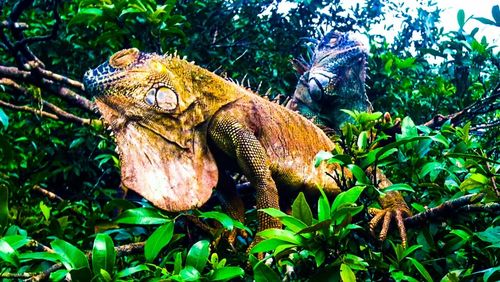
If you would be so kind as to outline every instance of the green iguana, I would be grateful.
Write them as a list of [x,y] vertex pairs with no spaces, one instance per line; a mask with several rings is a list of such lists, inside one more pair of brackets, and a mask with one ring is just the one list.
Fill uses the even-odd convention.
[[[122,182],[124,186],[135,191],[158,207],[170,211],[181,211],[200,207],[210,198],[213,188],[221,189],[224,199],[223,204],[231,215],[239,220],[244,220],[243,207],[234,187],[226,187],[216,184],[224,182],[226,170],[239,170],[247,177],[256,192],[257,208],[279,208],[279,195],[288,191],[303,191],[308,194],[318,194],[318,186],[322,187],[327,194],[334,195],[340,192],[339,185],[326,173],[335,170],[349,178],[353,178],[349,171],[343,171],[335,164],[322,164],[316,168],[313,163],[315,155],[320,151],[331,151],[335,145],[325,134],[309,120],[294,112],[259,96],[200,67],[174,56],[143,53],[135,49],[126,49],[116,53],[106,62],[85,74],[84,83],[87,91],[96,96],[96,103],[103,117],[115,134],[121,161]],[[380,237],[384,240],[391,218],[396,217],[403,243],[407,244],[402,215],[411,213],[402,197],[397,192],[389,192],[380,200],[384,210],[379,210],[370,223],[370,230],[384,217],[384,222]],[[259,231],[268,228],[281,228],[280,223],[268,215],[258,211]],[[390,183],[383,177],[378,176],[382,181],[379,186],[383,188]]]
[[302,60],[294,60],[294,66],[301,76],[291,100],[287,107],[297,111],[306,117],[311,118],[319,125],[334,129],[338,129],[342,123],[348,119],[348,115],[339,110],[344,109],[363,111],[371,111],[371,104],[365,92],[366,62],[368,54],[365,46],[350,33],[340,33],[332,31],[324,36],[316,47],[309,62]]

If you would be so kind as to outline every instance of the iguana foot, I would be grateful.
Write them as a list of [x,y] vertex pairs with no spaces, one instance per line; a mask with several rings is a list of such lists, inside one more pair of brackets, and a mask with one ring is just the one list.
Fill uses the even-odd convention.
[[402,246],[406,248],[407,242],[407,238],[406,229],[404,225],[403,217],[409,216],[413,215],[402,197],[399,193],[395,192],[388,192],[380,199],[383,209],[371,208],[367,211],[374,216],[369,224],[370,230],[373,236],[376,237],[375,232],[376,227],[383,218],[382,228],[379,235],[379,239],[382,241],[385,240],[389,227],[392,218],[395,218],[399,231],[402,241]]

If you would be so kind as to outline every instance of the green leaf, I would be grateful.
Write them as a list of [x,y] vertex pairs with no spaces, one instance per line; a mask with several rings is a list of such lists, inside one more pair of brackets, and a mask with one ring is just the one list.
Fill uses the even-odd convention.
[[208,262],[209,252],[209,246],[210,242],[206,240],[201,240],[194,244],[190,249],[187,255],[186,261],[186,265],[194,267],[197,270],[201,272],[204,268],[207,262]]
[[279,210],[272,208],[269,208],[265,209],[261,209],[260,211],[264,212],[270,215],[275,218],[279,219],[281,223],[285,225],[287,227],[292,231],[297,232],[302,229],[306,227],[307,227],[307,225],[299,219],[296,218],[292,216],[286,214]]
[[357,181],[361,184],[366,185],[370,185],[371,183],[370,179],[367,176],[364,170],[360,167],[354,164],[352,164],[346,165],[355,177]]
[[244,270],[240,267],[231,266],[227,266],[225,267],[219,268],[214,271],[210,278],[211,281],[226,281],[240,277],[240,278],[245,274]]
[[10,246],[16,250],[24,246],[30,242],[30,239],[25,235],[8,235],[2,238],[2,239],[7,242]]
[[333,219],[326,219],[328,220],[321,221],[311,226],[307,227],[303,229],[296,233],[299,234],[312,233],[322,229],[326,228],[331,224],[332,220]]
[[254,253],[267,252],[275,250],[278,246],[289,243],[286,241],[274,238],[270,238],[261,241],[251,248],[250,253]]
[[389,74],[390,76],[391,72],[391,69],[394,61],[392,60],[394,59],[390,59],[385,63],[384,68],[385,73]]
[[68,24],[68,28],[73,25],[83,23],[88,25],[88,24],[96,18],[104,16],[103,15],[103,10],[102,10],[98,8],[88,7],[90,8],[85,8],[79,9],[78,13],[70,20]]
[[3,230],[7,228],[9,220],[9,214],[8,201],[9,197],[8,188],[5,186],[0,184],[0,235],[3,234]]
[[263,262],[265,261],[259,261],[253,268],[254,275],[253,279],[256,281],[261,282],[274,282],[281,281],[281,280],[278,274],[274,271],[267,265]]
[[182,254],[181,252],[177,252],[174,256],[174,274],[179,274],[182,269],[182,262],[183,264]]
[[116,221],[115,219],[115,223],[132,224],[149,225],[164,224],[171,221],[171,220],[159,214],[155,209],[149,208],[137,208],[131,209],[126,210],[122,213],[120,215]]
[[179,274],[184,281],[199,281],[200,277],[201,277],[200,273],[195,267],[188,265],[186,267],[181,270]]
[[356,277],[354,273],[350,267],[347,264],[343,263],[342,263],[340,267],[340,272],[341,280],[345,282],[354,282],[356,281]]
[[100,273],[101,268],[102,269],[109,273],[112,273],[115,263],[116,258],[116,254],[113,241],[109,235],[104,233],[100,233],[96,235],[92,251],[92,265],[93,273],[96,274]]
[[433,141],[443,144],[445,148],[448,148],[450,143],[450,140],[444,136],[440,133],[435,135],[429,136]]
[[465,23],[465,13],[463,9],[460,9],[457,14],[457,19],[460,29],[463,29],[463,27]]
[[[484,272],[483,279],[483,281],[495,281],[494,278],[496,277],[497,279],[496,281],[498,281],[498,279],[499,275],[494,276],[492,275],[499,272],[500,272],[500,266],[495,266],[497,267],[492,267],[484,270],[480,272]],[[490,278],[493,276],[493,278],[491,280]]]
[[204,218],[208,218],[217,220],[218,222],[222,224],[225,229],[231,230],[235,227],[237,228],[247,230],[245,231],[252,232],[248,228],[244,226],[241,222],[232,218],[228,215],[224,213],[216,211],[212,211],[204,212],[198,211],[199,213],[199,217]]
[[424,278],[426,281],[430,282],[434,281],[427,270],[425,268],[420,262],[413,258],[409,257],[406,258],[412,262],[412,263],[417,269]]
[[482,161],[491,163],[500,164],[500,161],[492,160],[494,159],[485,158],[481,156],[472,154],[460,153],[446,153],[445,156],[449,158],[468,158]]
[[383,189],[383,192],[398,191],[402,191],[415,192],[413,188],[407,184],[401,183],[397,183],[399,184],[393,184]]
[[384,147],[375,149],[369,152],[366,158],[362,161],[362,166],[360,167],[367,167],[373,163],[377,160],[383,155],[387,152],[402,145],[422,140],[426,140],[431,138],[427,136],[415,136],[417,137],[407,138],[401,138],[397,141],[385,146]]
[[307,225],[311,225],[312,223],[312,212],[303,192],[302,193],[301,191],[295,200],[292,205],[292,216],[299,219]]
[[6,128],[7,130],[9,123],[9,119],[7,115],[5,113],[1,107],[0,110],[0,124],[1,122],[5,130]]
[[365,150],[367,148],[368,144],[368,136],[369,136],[367,131],[363,131],[358,135],[357,145],[360,150]]
[[[440,171],[444,169],[445,169],[445,167],[443,163],[439,162],[431,162],[427,163],[423,166],[422,167],[418,175],[419,175],[420,178],[423,178],[428,174],[432,172]],[[433,178],[431,173],[431,181],[433,181],[436,179],[437,175],[435,172]]]
[[401,132],[402,130],[401,136],[404,138],[409,138],[416,137],[418,136],[418,132],[417,128],[414,123],[411,119],[410,117],[404,117],[402,121],[401,128]]
[[320,190],[321,196],[319,197],[318,202],[318,220],[321,221],[328,220],[326,219],[331,219],[331,215],[329,202],[327,197],[323,190],[321,188]]
[[[403,249],[403,251],[401,259],[402,259],[408,256],[418,249],[422,248],[422,245],[414,245],[412,246],[411,246],[405,249]],[[402,245],[397,245],[400,246]]]
[[144,250],[145,254],[145,257],[148,262],[152,262],[157,256],[164,247],[169,243],[172,238],[174,229],[174,223],[171,221],[164,225],[163,225],[156,229],[146,241]]
[[50,281],[61,281],[68,275],[69,271],[65,269],[62,269],[55,271],[51,273],[49,277],[50,279]]
[[104,280],[105,281],[113,281],[112,277],[111,277],[110,273],[103,269],[100,269],[99,275],[100,274]]
[[475,173],[470,176],[470,177],[466,179],[461,183],[459,188],[463,191],[466,191],[471,190],[477,188],[481,188],[487,186],[488,186],[489,182],[488,178],[481,174]]
[[53,262],[57,262],[61,261],[61,259],[60,255],[55,253],[39,252],[32,252],[28,253],[22,253],[18,256],[21,261],[28,260],[43,260]]
[[40,200],[39,207],[46,221],[48,221],[50,218],[51,207],[47,206],[42,200],[41,202]]
[[416,58],[414,57],[410,57],[403,60],[397,60],[396,63],[397,67],[400,69],[410,68],[414,63],[416,60]]
[[149,271],[149,269],[146,265],[142,264],[132,267],[131,267],[124,269],[117,273],[117,277],[120,278],[121,278],[132,275],[138,272],[145,271]]
[[340,206],[347,204],[353,204],[356,202],[363,191],[365,187],[356,186],[346,191],[342,192],[336,196],[333,203],[331,207],[331,213],[335,213]]
[[322,161],[328,160],[333,157],[333,154],[330,152],[324,151],[320,151],[315,157],[315,167],[318,167]]
[[490,243],[494,245],[499,245],[500,243],[500,226],[491,226],[484,231],[475,233],[476,236],[483,241],[486,242]]
[[289,230],[285,230],[273,228],[269,229],[267,229],[259,232],[257,235],[267,239],[268,238],[273,238],[291,243],[298,245],[301,245],[302,241],[302,237]]
[[11,245],[4,240],[0,238],[0,259],[1,259],[12,264],[17,267],[18,267],[19,263],[18,255],[17,253]]
[[471,179],[479,183],[484,184],[488,184],[490,182],[489,178],[483,175],[478,173],[475,173],[471,175],[470,178]]
[[352,162],[352,157],[348,155],[340,154],[335,154],[326,162],[330,164],[333,163],[337,163],[341,165],[342,166],[353,163]]
[[68,270],[84,268],[89,268],[89,263],[84,253],[76,247],[69,243],[63,240],[59,239],[55,239],[51,244],[52,249],[61,256],[61,261]]
[[72,141],[69,146],[69,149],[72,149],[78,147],[85,142],[86,139],[82,137],[78,138]]
[[496,25],[499,26],[500,26],[500,6],[498,5],[494,5],[492,8],[492,15],[495,21],[496,21]]
[[91,272],[89,267],[79,267],[81,268],[76,268],[69,271],[69,272],[71,276],[71,281],[82,282],[86,282],[91,280],[92,276]]

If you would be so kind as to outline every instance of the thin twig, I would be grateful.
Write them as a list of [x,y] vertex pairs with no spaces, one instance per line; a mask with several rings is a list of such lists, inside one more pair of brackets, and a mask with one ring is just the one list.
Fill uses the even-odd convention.
[[1,23],[0,21],[0,26],[3,28],[15,29],[19,29],[24,30],[29,28],[29,26],[27,23],[21,22],[16,22],[2,21]]
[[28,106],[19,106],[8,103],[4,101],[0,100],[0,106],[10,109],[18,111],[30,112],[31,113],[56,120],[60,120],[58,116],[54,114],[39,110],[32,108]]
[[65,200],[64,199],[56,194],[43,188],[38,185],[34,185],[33,188],[33,190],[38,192],[45,196],[51,200],[56,200],[61,202]]

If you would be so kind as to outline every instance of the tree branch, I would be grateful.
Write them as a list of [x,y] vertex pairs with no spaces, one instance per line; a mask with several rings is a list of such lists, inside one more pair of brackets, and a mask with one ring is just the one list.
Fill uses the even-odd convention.
[[470,205],[473,203],[481,201],[484,197],[484,194],[473,194],[460,197],[459,198],[447,201],[438,206],[404,219],[404,224],[407,226],[416,226],[424,222],[441,217],[448,216],[453,213],[454,215],[458,210],[479,212],[500,211],[500,205],[493,203],[494,205],[489,204],[481,205]]
[[43,70],[42,71],[38,70],[46,79],[36,75],[37,70],[28,71],[13,67],[4,66],[0,65],[0,77],[3,77],[21,81],[32,84],[41,88],[49,90],[54,94],[83,109],[89,112],[95,113],[95,104],[90,100],[68,88],[57,84],[56,82],[62,82],[71,86],[78,88],[83,91],[83,85],[79,82],[49,71]]
[[[459,124],[465,120],[471,120],[477,116],[492,112],[500,109],[500,82],[494,89],[489,96],[487,96],[475,102],[461,110],[455,113],[446,116],[442,115],[437,115],[432,119],[423,124],[424,125],[432,128],[436,128],[440,126],[446,122],[446,121],[450,120],[453,125]],[[494,127],[500,125],[500,121],[494,121],[483,125],[477,126],[477,129]]]

